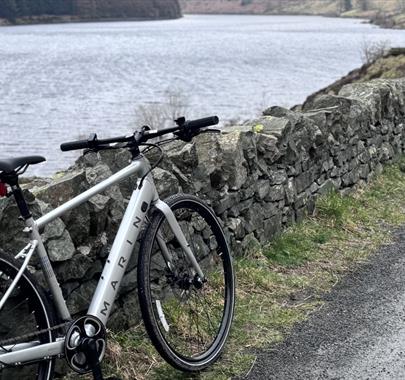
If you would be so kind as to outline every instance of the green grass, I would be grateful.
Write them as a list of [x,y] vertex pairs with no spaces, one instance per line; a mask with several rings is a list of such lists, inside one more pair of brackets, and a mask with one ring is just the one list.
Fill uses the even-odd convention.
[[130,380],[137,379],[228,379],[235,376],[247,373],[255,361],[255,349],[268,346],[281,340],[296,323],[305,319],[322,304],[322,295],[333,287],[345,273],[355,265],[365,260],[379,245],[389,242],[392,229],[405,222],[405,175],[399,168],[405,165],[403,160],[397,164],[386,167],[383,174],[379,176],[365,189],[359,190],[351,196],[343,197],[337,193],[328,194],[317,202],[316,214],[298,225],[292,226],[266,245],[250,251],[248,256],[234,260],[237,279],[237,300],[235,320],[229,341],[222,359],[207,371],[193,376],[182,374],[164,363],[148,341],[141,326],[127,332],[113,335],[110,340],[112,344],[106,363],[109,372]]

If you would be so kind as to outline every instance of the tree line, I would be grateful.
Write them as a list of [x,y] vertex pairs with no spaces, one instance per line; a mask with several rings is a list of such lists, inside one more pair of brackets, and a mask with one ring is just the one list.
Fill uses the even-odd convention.
[[0,0],[0,18],[4,18],[12,21],[19,17],[43,15],[45,14],[50,15],[65,15],[74,13],[74,7],[73,0]]

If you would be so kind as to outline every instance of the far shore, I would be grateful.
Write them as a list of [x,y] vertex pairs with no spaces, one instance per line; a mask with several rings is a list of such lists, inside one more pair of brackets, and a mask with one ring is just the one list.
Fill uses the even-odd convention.
[[363,12],[356,12],[358,13],[348,12],[343,14],[333,13],[320,13],[316,14],[312,13],[301,13],[297,12],[279,13],[266,13],[244,12],[220,12],[216,13],[212,12],[202,12],[200,11],[191,13],[187,12],[183,12],[184,15],[244,15],[271,16],[315,16],[335,18],[354,19],[359,19],[364,21],[364,23],[369,23],[380,27],[384,29],[405,29],[405,23],[397,24],[392,24],[392,20],[396,17],[400,16],[405,19],[405,15],[392,14],[382,15],[377,12],[373,11]]
[[14,23],[0,17],[0,27],[20,26],[37,25],[63,24],[76,23],[87,23],[110,22],[132,22],[155,21],[177,20],[185,16],[195,16],[199,15],[210,16],[223,16],[221,15],[230,16],[260,16],[264,17],[269,16],[289,16],[312,17],[339,18],[354,18],[362,20],[365,23],[372,23],[372,21],[363,17],[342,17],[335,14],[308,14],[292,13],[268,14],[246,13],[239,13],[235,12],[231,13],[205,13],[202,12],[198,13],[185,13],[181,16],[176,18],[96,18],[85,18],[77,16],[38,16],[16,19]]
[[184,17],[182,16],[174,18],[96,18],[85,18],[78,16],[33,16],[35,17],[20,18],[15,20],[15,22],[11,22],[5,19],[0,18],[0,26],[15,26],[38,25],[60,24],[77,23],[86,23],[109,22],[134,22],[151,21],[174,20]]
[[63,16],[58,16],[48,15],[19,18],[12,22],[4,18],[0,18],[0,26],[10,26],[58,24],[77,23],[117,22],[134,22],[151,21],[172,20],[176,20],[184,16],[193,15],[211,15],[213,16],[228,15],[269,16],[312,16],[336,18],[358,19],[364,22],[376,25],[382,28],[395,29],[395,27],[391,27],[387,25],[376,22],[376,17],[369,13],[341,15],[334,13],[322,13],[318,14],[302,13],[296,13],[292,12],[286,13],[270,13],[262,14],[251,12],[252,13],[234,12],[225,12],[219,13],[207,12],[189,13],[185,12],[182,16],[173,18],[101,18],[88,18],[77,16],[71,16],[67,15]]

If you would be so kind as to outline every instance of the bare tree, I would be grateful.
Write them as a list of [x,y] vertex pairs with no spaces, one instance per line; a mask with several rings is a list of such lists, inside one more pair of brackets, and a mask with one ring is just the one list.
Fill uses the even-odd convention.
[[361,47],[361,55],[363,63],[368,64],[373,62],[387,54],[390,49],[391,42],[387,40],[373,42],[364,40]]
[[166,90],[164,98],[162,102],[155,102],[146,104],[138,105],[135,110],[136,114],[136,122],[140,125],[147,125],[154,129],[159,129],[164,128],[167,124],[171,123],[180,116],[184,116],[188,106],[186,101],[187,99],[183,92],[177,89],[175,90]]

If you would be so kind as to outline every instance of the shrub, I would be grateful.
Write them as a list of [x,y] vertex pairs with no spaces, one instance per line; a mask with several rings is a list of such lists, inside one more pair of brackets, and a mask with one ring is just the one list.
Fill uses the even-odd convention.
[[368,64],[373,62],[387,54],[390,48],[390,41],[384,40],[382,41],[376,41],[372,42],[368,41],[363,41],[361,48],[361,55],[363,63]]

